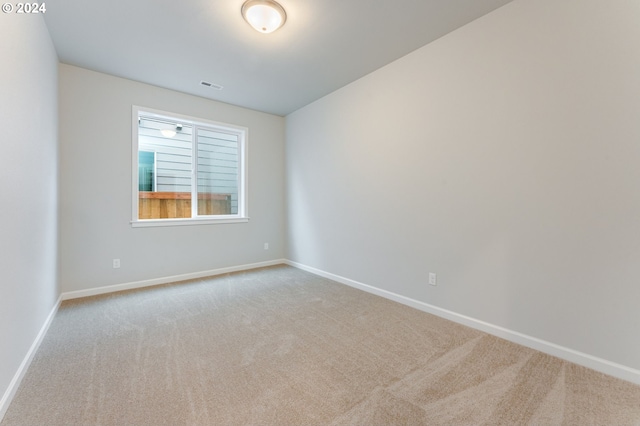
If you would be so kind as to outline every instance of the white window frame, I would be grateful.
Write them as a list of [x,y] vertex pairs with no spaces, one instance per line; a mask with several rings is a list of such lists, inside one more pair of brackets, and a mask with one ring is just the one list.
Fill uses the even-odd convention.
[[[238,223],[244,223],[249,221],[248,210],[248,128],[231,124],[223,123],[145,107],[133,105],[132,110],[132,202],[132,214],[131,227],[171,226],[213,224]],[[176,121],[193,126],[195,135],[195,128],[201,126],[238,134],[239,155],[238,214],[194,216],[187,218],[139,219],[139,206],[138,165],[139,131],[138,120],[140,113],[165,120]],[[193,142],[192,151],[193,166],[191,171],[192,191],[192,209],[197,213],[197,202],[193,201],[194,193],[197,201],[197,142]]]

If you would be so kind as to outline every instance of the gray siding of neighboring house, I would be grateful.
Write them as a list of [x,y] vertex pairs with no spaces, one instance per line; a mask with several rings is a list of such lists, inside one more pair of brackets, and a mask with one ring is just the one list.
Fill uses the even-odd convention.
[[[161,122],[156,119],[148,119],[142,118],[139,127],[139,151],[155,152],[155,190],[159,192],[191,192],[192,144],[193,127],[185,125],[172,137],[162,136],[160,129],[174,129],[176,123]],[[232,200],[231,211],[234,215],[238,210],[238,197],[239,147],[238,136],[214,130],[200,128],[196,127],[197,143],[198,191],[208,193],[231,194]]]
[[232,213],[237,213],[238,205],[238,194],[239,152],[238,139],[237,135],[227,134],[221,132],[204,129],[198,129],[197,133],[198,153],[198,192],[231,194],[231,209]]

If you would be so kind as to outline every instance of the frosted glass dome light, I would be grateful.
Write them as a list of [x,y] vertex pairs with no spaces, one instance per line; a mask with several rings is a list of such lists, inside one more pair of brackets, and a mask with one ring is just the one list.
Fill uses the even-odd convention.
[[253,28],[262,33],[270,33],[276,30],[282,26],[286,20],[286,15],[285,11],[280,4],[272,0],[247,0],[242,7],[242,14],[244,18]]

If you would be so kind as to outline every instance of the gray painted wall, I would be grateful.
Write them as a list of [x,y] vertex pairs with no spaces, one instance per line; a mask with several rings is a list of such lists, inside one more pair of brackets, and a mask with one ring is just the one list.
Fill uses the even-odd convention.
[[57,120],[57,57],[41,15],[21,15],[0,13],[0,127],[2,134],[0,141],[0,193],[2,197],[2,219],[0,223],[0,244],[2,279],[0,283],[0,401],[56,302],[59,292],[57,285],[57,161],[58,157]]
[[[640,369],[640,189],[640,3],[632,1],[568,0],[518,0],[287,116],[287,137],[288,259],[636,369]],[[439,286],[428,286],[428,271],[438,273]]]
[[[228,267],[284,258],[284,118],[241,108],[63,64],[60,68],[60,261],[60,279],[62,291],[74,291]],[[249,128],[248,145],[248,208],[250,219],[249,223],[140,228],[131,228],[131,171],[132,105],[140,106]],[[113,258],[121,258],[121,269],[112,269]],[[262,248],[265,242],[270,243],[269,251]]]

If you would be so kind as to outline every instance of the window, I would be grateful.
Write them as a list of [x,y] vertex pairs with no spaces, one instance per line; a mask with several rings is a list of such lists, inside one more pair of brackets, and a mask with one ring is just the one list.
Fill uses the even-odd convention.
[[247,222],[246,183],[247,128],[133,106],[133,200],[133,226],[156,226],[189,224]]

